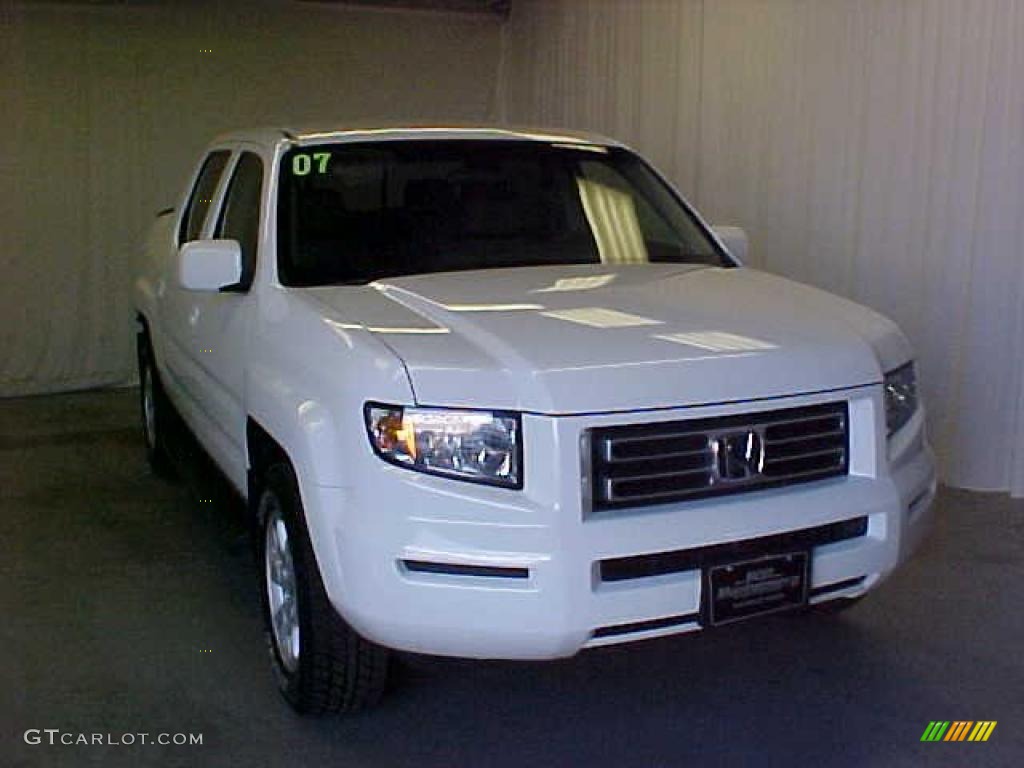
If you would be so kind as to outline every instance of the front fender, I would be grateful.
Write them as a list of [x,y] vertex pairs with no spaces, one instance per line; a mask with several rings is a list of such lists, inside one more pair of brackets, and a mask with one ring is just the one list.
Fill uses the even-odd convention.
[[366,331],[356,327],[341,328],[338,323],[320,315],[303,301],[274,289],[260,302],[258,327],[251,344],[250,363],[246,379],[246,397],[249,415],[281,445],[291,460],[302,487],[309,483],[340,488],[351,484],[346,457],[357,451],[370,451],[363,421],[363,404],[369,400],[412,404],[414,395],[405,368],[395,354]]

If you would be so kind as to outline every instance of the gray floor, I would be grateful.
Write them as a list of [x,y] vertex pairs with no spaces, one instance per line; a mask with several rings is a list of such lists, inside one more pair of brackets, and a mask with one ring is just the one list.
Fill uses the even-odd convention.
[[[779,617],[729,630],[594,651],[556,663],[486,663],[416,658],[404,662],[401,685],[377,711],[356,717],[304,720],[292,715],[275,692],[261,642],[255,572],[238,506],[198,457],[185,470],[186,482],[174,486],[154,478],[146,468],[135,424],[135,393],[124,391],[0,401],[0,601],[5,611],[0,627],[0,765],[165,765],[510,766],[849,765],[1024,765],[1024,598],[1024,503],[1001,496],[943,490],[939,500],[940,523],[918,558],[866,601],[840,617]],[[56,727],[63,733],[202,733],[202,747],[26,745],[24,731]],[[919,739],[929,720],[998,720],[990,742],[921,744]]]

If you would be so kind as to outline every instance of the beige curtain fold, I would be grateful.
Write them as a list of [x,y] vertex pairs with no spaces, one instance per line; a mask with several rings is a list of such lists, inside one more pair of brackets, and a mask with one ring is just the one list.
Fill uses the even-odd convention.
[[753,265],[817,285],[876,308],[896,320],[914,341],[935,444],[946,483],[1024,493],[1024,1],[1012,0],[517,0],[505,36],[501,92],[505,114],[511,121],[579,127],[605,132],[627,141],[651,157],[712,220],[743,225],[751,233]]

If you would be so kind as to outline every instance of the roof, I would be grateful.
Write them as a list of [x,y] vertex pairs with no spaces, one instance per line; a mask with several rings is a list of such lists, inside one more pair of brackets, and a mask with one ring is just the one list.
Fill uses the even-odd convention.
[[299,144],[368,141],[409,140],[437,138],[443,139],[518,140],[609,146],[622,146],[619,142],[597,134],[570,130],[537,128],[503,125],[443,123],[429,124],[382,123],[302,127],[278,126],[233,131],[217,137],[216,142],[235,141],[250,141],[258,144],[273,145],[286,140]]

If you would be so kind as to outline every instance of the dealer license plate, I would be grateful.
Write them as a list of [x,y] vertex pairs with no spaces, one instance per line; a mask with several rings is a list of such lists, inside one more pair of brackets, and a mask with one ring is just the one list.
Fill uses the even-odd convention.
[[751,560],[714,566],[706,570],[705,585],[708,591],[706,620],[711,625],[719,625],[800,606],[807,603],[808,559],[807,551],[762,557]]

